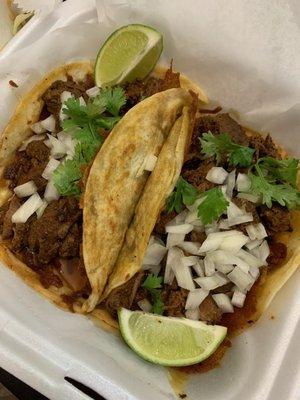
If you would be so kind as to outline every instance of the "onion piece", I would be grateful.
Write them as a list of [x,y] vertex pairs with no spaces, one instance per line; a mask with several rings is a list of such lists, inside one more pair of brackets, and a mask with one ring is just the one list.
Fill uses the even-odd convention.
[[229,279],[228,279],[224,276],[216,272],[213,276],[196,278],[194,279],[197,284],[203,289],[208,291],[213,290],[219,287],[224,285],[229,282]]
[[244,261],[250,266],[259,268],[262,264],[261,260],[248,252],[242,249],[237,253],[237,256]]
[[248,291],[254,282],[254,279],[248,274],[242,271],[239,267],[235,267],[232,272],[231,272],[226,276],[242,291]]
[[234,311],[234,309],[231,303],[229,296],[223,293],[218,293],[220,294],[216,294],[212,295],[213,298],[219,308],[225,313],[233,313]]
[[146,299],[143,299],[137,302],[137,303],[141,310],[148,313],[151,312],[152,308],[152,306],[148,299],[144,298]]
[[200,318],[200,311],[199,307],[195,309],[190,309],[186,310],[185,315],[186,318],[188,319],[195,320],[199,320]]
[[251,202],[256,204],[260,202],[260,196],[249,193],[245,193],[241,192],[237,194],[237,197],[240,198],[245,199]]
[[58,200],[60,196],[57,190],[54,185],[53,181],[51,180],[49,180],[46,187],[44,194],[44,198],[48,203],[55,200]]
[[240,267],[245,273],[248,273],[249,269],[249,265],[243,260],[235,255],[227,251],[221,250],[217,250],[209,254],[215,262],[215,265],[223,264],[228,265],[236,265]]
[[45,135],[33,135],[31,136],[23,142],[21,146],[19,147],[18,151],[22,151],[26,150],[28,144],[34,141],[39,141],[45,139]]
[[215,265],[213,260],[208,254],[204,259],[204,264],[205,276],[210,276],[214,275],[215,271]]
[[64,144],[59,140],[53,136],[49,134],[47,135],[49,139],[45,141],[46,146],[50,148],[51,150],[51,154],[53,158],[61,158],[66,154],[67,150]]
[[233,194],[233,192],[235,185],[236,175],[236,171],[234,170],[228,174],[226,182],[226,193],[229,198],[232,198]]
[[31,180],[27,182],[14,188],[14,193],[20,198],[27,197],[37,192],[37,188],[33,180]]
[[167,236],[167,238],[166,247],[169,248],[176,246],[182,242],[184,241],[185,235],[186,234],[176,233],[169,233]]
[[75,153],[75,148],[78,141],[74,139],[70,133],[66,133],[65,131],[62,131],[57,134],[57,136],[58,140],[64,144],[66,150],[67,158],[72,159]]
[[42,174],[42,177],[47,180],[49,180],[52,178],[53,172],[57,169],[60,164],[61,163],[57,160],[53,158],[50,158],[48,163],[45,168]]
[[206,235],[211,234],[209,233],[214,233],[219,231],[219,229],[217,221],[214,221],[214,222],[205,226],[205,231]]
[[246,236],[241,232],[240,233],[235,235],[229,236],[224,238],[219,247],[219,249],[227,251],[235,254],[236,253],[249,241],[248,237]]
[[258,267],[256,267],[250,266],[249,273],[255,281],[256,281],[260,274],[260,271]]
[[236,225],[238,225],[244,223],[252,222],[253,220],[253,215],[249,213],[246,213],[248,214],[240,215],[235,217],[229,218],[227,219],[227,223],[229,227]]
[[193,230],[193,225],[189,224],[183,224],[173,225],[167,224],[169,225],[166,225],[165,229],[167,233],[188,234]]
[[262,223],[257,223],[259,224],[251,224],[246,226],[246,229],[247,233],[251,240],[252,240],[259,239],[257,240],[263,239],[268,236],[264,226]]
[[190,291],[187,298],[185,306],[185,309],[194,309],[200,306],[200,305],[207,296],[208,296],[209,292],[209,291],[202,289],[195,289],[191,291]]
[[12,216],[12,222],[15,223],[25,223],[31,215],[35,213],[38,208],[43,204],[42,200],[38,194],[37,192],[30,197],[26,200],[26,202],[21,205],[18,209]]
[[219,223],[218,225],[219,229],[226,230],[230,229],[228,225],[228,220],[226,219],[222,219]]
[[259,249],[260,254],[260,258],[263,264],[266,264],[266,261],[270,254],[270,251],[269,246],[266,240],[262,240],[264,241],[260,244]]
[[79,97],[79,105],[84,107],[85,105],[86,107],[86,103],[83,97],[81,97],[83,96]]
[[196,273],[198,277],[203,277],[205,276],[204,271],[204,264],[203,260],[199,259],[197,263],[192,266],[192,267]]
[[175,247],[171,248],[168,252],[164,276],[164,283],[167,284],[171,285],[174,279],[174,273],[172,267],[174,263],[180,261],[181,257],[183,256],[183,252],[179,249]]
[[95,86],[91,88],[87,90],[86,89],[86,94],[91,98],[98,96],[100,93],[100,88],[97,86]]
[[183,250],[187,253],[193,255],[199,255],[199,251],[200,245],[195,242],[184,241],[184,242],[178,244],[178,247]]
[[188,214],[188,210],[184,210],[166,224],[166,226],[170,226],[169,225],[173,226],[180,225],[184,223],[187,215]]
[[159,243],[155,242],[153,244],[149,245],[144,256],[143,265],[157,265],[161,262],[165,255],[167,251],[166,247],[165,247]]
[[179,287],[189,290],[191,290],[195,289],[195,285],[193,281],[192,273],[191,272],[190,267],[184,267],[182,264],[181,259],[176,258],[172,266],[172,269],[174,273]]
[[205,197],[206,196],[202,196],[198,198],[197,198],[195,202],[191,205],[188,205],[186,206],[188,210],[192,212],[198,209],[198,206],[204,201]]
[[151,154],[147,156],[145,161],[144,170],[149,171],[153,171],[155,167],[157,161],[157,157],[155,155]]
[[56,124],[55,116],[51,115],[45,119],[41,121],[40,121],[43,128],[47,131],[51,132],[55,132]]
[[256,240],[252,240],[245,244],[245,246],[248,250],[252,250],[257,247],[262,243],[262,240],[254,239]]
[[233,270],[234,269],[234,265],[230,264],[217,264],[216,267],[217,271],[223,273],[223,274],[227,274]]
[[219,248],[221,248],[225,250],[230,249],[236,250],[236,252],[249,240],[242,232],[235,230],[229,230],[231,231],[209,233],[207,237],[200,247],[199,252],[200,254],[216,250]]
[[193,266],[197,264],[199,260],[199,257],[195,256],[182,256],[181,259],[182,264],[184,267],[188,267]]
[[33,132],[37,134],[41,134],[46,132],[46,130],[42,124],[41,121],[38,121],[38,122],[31,124],[30,127]]
[[216,184],[223,184],[225,181],[228,175],[228,173],[224,168],[220,167],[212,167],[208,172],[206,176],[206,180]]
[[236,187],[237,191],[242,192],[248,192],[251,186],[251,182],[249,178],[246,174],[240,173],[239,172],[236,181]]
[[231,304],[236,307],[241,308],[243,307],[246,297],[246,294],[242,292],[237,289],[235,289],[233,293],[232,299],[231,300]]
[[230,219],[244,214],[246,213],[232,202],[230,201],[226,212],[229,220]]
[[46,200],[43,199],[43,201],[42,199],[43,203],[36,211],[37,219],[41,218],[41,217],[43,214],[48,204]]

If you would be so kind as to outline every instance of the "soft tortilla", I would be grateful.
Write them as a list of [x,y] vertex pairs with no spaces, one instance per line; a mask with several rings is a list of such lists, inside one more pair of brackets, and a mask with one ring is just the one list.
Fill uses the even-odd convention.
[[[130,110],[114,128],[104,143],[96,157],[91,168],[85,189],[83,213],[83,253],[85,266],[92,289],[89,299],[83,304],[82,311],[87,312],[92,311],[98,302],[109,277],[112,272],[122,246],[125,235],[149,175],[144,169],[147,157],[153,155],[158,156],[166,139],[172,131],[173,125],[177,129],[184,107],[190,106],[192,99],[188,92],[180,88],[175,88],[158,93],[139,103]],[[155,173],[155,183],[160,175]],[[161,200],[157,199],[159,207],[161,207]],[[186,135],[188,129],[182,134]],[[181,170],[181,162],[178,166]],[[185,146],[181,152],[184,153]],[[152,172],[150,180],[154,174]]]

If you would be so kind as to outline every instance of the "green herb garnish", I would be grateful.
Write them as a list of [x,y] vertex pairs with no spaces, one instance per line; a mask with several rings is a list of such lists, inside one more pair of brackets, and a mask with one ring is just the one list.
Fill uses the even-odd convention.
[[168,197],[166,208],[169,213],[175,210],[179,214],[182,210],[184,205],[188,206],[192,205],[195,201],[197,197],[198,193],[197,189],[181,177],[179,177],[178,181],[172,194]]
[[163,313],[163,309],[164,305],[162,300],[161,297],[161,290],[158,290],[162,288],[163,277],[158,276],[153,274],[149,274],[141,286],[148,290],[151,296],[152,302],[152,313],[162,315]]
[[70,133],[74,139],[78,142],[75,148],[75,153],[72,159],[66,160],[54,171],[53,176],[54,184],[59,193],[64,196],[80,195],[79,182],[82,176],[82,167],[90,163],[101,146],[103,142],[103,137],[99,134],[99,129],[110,130],[120,120],[119,111],[126,101],[124,90],[119,87],[112,89],[103,89],[98,96],[88,101],[86,105],[80,105],[79,99],[73,98],[68,99],[64,104],[63,113],[69,117],[67,120],[63,121],[62,126],[65,132]]
[[282,160],[271,157],[263,157],[258,160],[257,163],[262,171],[277,180],[290,184],[294,187],[296,187],[297,181],[297,177],[299,161],[298,159],[290,158],[282,159]]
[[208,157],[215,157],[218,164],[221,162],[223,156],[225,156],[229,164],[233,166],[250,167],[253,157],[255,150],[249,147],[239,145],[233,142],[228,134],[224,133],[215,136],[210,132],[203,134],[201,138],[199,138],[202,147],[201,152]]
[[226,210],[229,204],[222,191],[220,187],[215,187],[201,194],[205,199],[199,204],[198,209],[198,216],[201,220],[204,225],[211,224],[215,220],[219,219],[219,218]]

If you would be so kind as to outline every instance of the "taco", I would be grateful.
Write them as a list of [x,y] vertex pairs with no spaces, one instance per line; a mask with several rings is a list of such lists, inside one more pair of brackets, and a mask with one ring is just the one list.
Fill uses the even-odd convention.
[[[173,151],[174,139],[177,146],[174,150],[183,158],[186,144],[191,133],[191,108],[194,99],[188,92],[172,82],[172,71],[166,72],[169,77],[161,80],[161,86],[154,91],[150,84],[144,96],[145,100],[136,105],[127,105],[123,88],[102,90],[101,95],[95,86],[90,62],[78,62],[61,67],[50,73],[22,100],[1,136],[0,149],[1,181],[0,193],[1,203],[1,234],[0,259],[27,283],[59,306],[83,312],[92,311],[96,305],[113,268],[133,213],[156,160],[160,160],[161,149],[166,147]],[[177,180],[176,176],[165,188],[167,194],[171,192]],[[181,135],[178,139],[178,127]],[[110,106],[104,104],[110,101]]]

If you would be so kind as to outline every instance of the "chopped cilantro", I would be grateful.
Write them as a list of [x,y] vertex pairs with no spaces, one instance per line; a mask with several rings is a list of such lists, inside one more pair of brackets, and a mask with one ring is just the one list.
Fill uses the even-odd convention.
[[148,290],[151,296],[152,300],[152,312],[156,314],[162,315],[163,313],[163,306],[164,306],[163,302],[161,298],[161,291],[162,285],[163,277],[158,276],[153,274],[149,274],[141,286]]
[[198,216],[201,220],[204,225],[209,224],[218,219],[226,210],[229,204],[222,191],[220,187],[216,187],[203,193],[202,192],[202,196],[206,198],[199,204],[198,209]]
[[182,211],[183,205],[187,206],[192,205],[195,201],[197,197],[198,193],[197,189],[181,177],[179,177],[178,181],[172,194],[168,198],[166,207],[168,212],[176,211],[178,213]]
[[264,172],[272,176],[274,179],[291,184],[294,187],[296,187],[299,161],[298,159],[290,158],[282,159],[282,160],[269,157],[264,157],[259,159],[257,163],[260,169],[264,170]]
[[239,145],[233,142],[228,134],[224,133],[215,136],[210,132],[204,133],[200,139],[202,150],[201,148],[202,153],[209,157],[212,156],[216,158],[217,163],[220,163],[222,159],[222,156],[226,156],[229,164],[235,166],[246,167],[250,167],[253,157],[255,150],[251,148],[244,146]]
[[54,171],[53,177],[55,186],[59,193],[64,196],[80,195],[79,182],[82,176],[82,166],[89,164],[103,143],[103,139],[99,132],[100,128],[107,130],[111,130],[116,123],[120,120],[119,111],[126,101],[125,93],[122,88],[118,87],[111,89],[103,89],[99,95],[88,101],[86,105],[80,105],[79,99],[73,98],[68,99],[64,104],[63,113],[69,117],[62,124],[64,131],[69,132],[77,142],[75,149],[75,153],[72,159],[66,160]]

